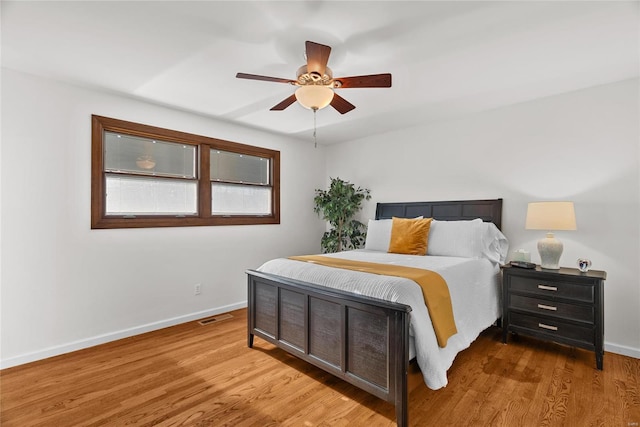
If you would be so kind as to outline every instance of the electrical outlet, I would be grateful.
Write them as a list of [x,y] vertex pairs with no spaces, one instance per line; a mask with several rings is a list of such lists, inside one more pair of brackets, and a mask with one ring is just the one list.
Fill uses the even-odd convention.
[[200,295],[201,293],[201,284],[195,284],[194,289],[194,295]]

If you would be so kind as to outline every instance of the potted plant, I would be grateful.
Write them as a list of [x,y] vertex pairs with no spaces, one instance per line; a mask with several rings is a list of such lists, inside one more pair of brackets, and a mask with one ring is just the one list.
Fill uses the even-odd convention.
[[324,220],[328,221],[332,228],[324,234],[321,240],[322,253],[329,253],[358,248],[364,243],[366,235],[365,225],[353,218],[360,209],[362,201],[371,199],[369,189],[356,188],[352,183],[336,178],[331,178],[331,183],[328,190],[315,189],[314,211],[322,216]]

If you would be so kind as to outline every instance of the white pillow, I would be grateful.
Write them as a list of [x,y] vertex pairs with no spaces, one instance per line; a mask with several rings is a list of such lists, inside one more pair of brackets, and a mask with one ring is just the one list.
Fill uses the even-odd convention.
[[470,221],[441,221],[433,220],[429,234],[427,251],[427,255],[450,256],[471,258],[475,258],[480,252],[482,232],[482,220],[478,218]]
[[506,259],[508,248],[507,239],[493,223],[485,223],[480,218],[468,221],[432,221],[428,242],[427,255],[450,256],[470,258],[486,258],[493,262],[504,263]]
[[389,247],[392,227],[392,219],[374,220],[369,219],[368,223],[367,232],[365,243],[365,249],[379,251],[387,252]]
[[484,229],[481,252],[481,256],[486,258],[495,263],[505,264],[509,246],[506,236],[499,230],[495,224],[486,222],[483,222],[483,227]]

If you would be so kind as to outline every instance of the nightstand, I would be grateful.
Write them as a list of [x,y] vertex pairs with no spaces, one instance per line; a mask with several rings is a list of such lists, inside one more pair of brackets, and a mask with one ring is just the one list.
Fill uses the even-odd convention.
[[534,270],[507,266],[503,267],[503,343],[507,342],[508,331],[518,333],[590,350],[595,352],[597,369],[602,370],[603,362],[604,321],[603,306],[603,285],[607,274],[603,271],[591,270],[585,273],[573,268],[561,268],[557,270],[545,270],[537,266]]

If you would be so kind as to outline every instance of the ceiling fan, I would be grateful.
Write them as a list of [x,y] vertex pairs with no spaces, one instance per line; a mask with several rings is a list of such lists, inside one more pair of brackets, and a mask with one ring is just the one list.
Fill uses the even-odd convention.
[[334,89],[355,88],[391,87],[391,73],[334,78],[331,70],[327,64],[332,47],[309,41],[305,41],[307,64],[299,67],[296,80],[242,73],[237,73],[236,77],[240,78],[290,84],[299,87],[293,94],[269,110],[276,111],[284,110],[297,100],[304,107],[316,111],[330,105],[343,115],[356,107],[333,91]]

